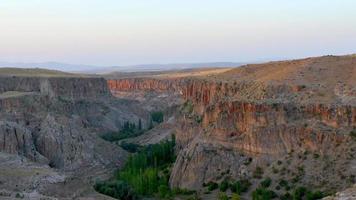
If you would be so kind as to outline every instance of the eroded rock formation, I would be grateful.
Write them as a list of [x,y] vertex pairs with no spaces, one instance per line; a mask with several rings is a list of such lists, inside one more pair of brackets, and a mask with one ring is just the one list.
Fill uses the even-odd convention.
[[[178,187],[200,189],[203,183],[211,181],[219,182],[226,178],[238,179],[243,178],[251,178],[253,170],[258,166],[264,167],[271,177],[279,178],[271,172],[271,165],[279,159],[289,159],[291,164],[286,164],[285,168],[296,168],[301,165],[308,169],[300,180],[300,184],[337,190],[349,186],[350,182],[343,181],[343,177],[348,177],[356,173],[356,169],[352,166],[356,162],[352,155],[356,149],[355,140],[349,135],[356,128],[356,59],[352,57],[340,57],[326,56],[326,57],[244,66],[217,75],[206,77],[190,77],[175,79],[168,78],[164,80],[143,78],[112,80],[108,81],[110,89],[115,93],[122,91],[149,91],[179,93],[185,102],[180,109],[176,131],[179,153],[177,160],[173,169],[170,181],[172,187]],[[322,156],[322,160],[314,160],[307,156],[308,152]],[[325,165],[327,159],[335,159],[329,166],[319,170],[312,170]],[[320,181],[317,177],[322,177],[324,183],[335,181],[327,186],[319,185]],[[299,157],[304,157],[305,161],[298,161]],[[338,177],[333,176],[336,172],[340,173]]]
[[[122,101],[112,96],[104,79],[100,78],[36,77],[9,77],[0,77],[0,152],[18,155],[38,165],[39,170],[58,172],[64,177],[62,181],[43,185],[29,181],[18,183],[27,193],[38,192],[42,195],[64,198],[74,198],[81,195],[77,192],[84,189],[93,193],[92,184],[96,179],[109,174],[114,170],[122,166],[127,157],[127,153],[117,146],[100,138],[100,134],[112,131],[118,131],[125,121],[137,122],[142,118],[143,125],[148,124],[144,116],[149,115],[133,102]],[[0,184],[8,181],[9,175],[0,173]],[[1,185],[2,189],[11,191],[14,187],[10,185]],[[24,167],[18,166],[8,174],[16,173],[16,169]],[[73,187],[62,190],[73,183]],[[35,181],[41,177],[36,177],[32,179]]]

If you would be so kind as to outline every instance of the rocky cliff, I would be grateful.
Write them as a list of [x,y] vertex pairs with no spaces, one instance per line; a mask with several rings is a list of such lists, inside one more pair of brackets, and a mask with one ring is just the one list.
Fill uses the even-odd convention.
[[[28,77],[6,76],[0,78],[0,152],[14,154],[37,164],[41,168],[49,167],[49,170],[57,171],[63,174],[64,180],[50,184],[46,181],[43,185],[28,181],[15,184],[29,192],[39,192],[44,195],[48,195],[63,198],[74,198],[83,187],[92,192],[92,186],[96,174],[102,175],[110,173],[115,169],[122,166],[127,157],[127,153],[117,146],[101,139],[99,135],[106,132],[119,130],[125,121],[138,121],[140,117],[145,124],[145,116],[149,114],[139,108],[135,102],[130,102],[114,98],[109,91],[106,80],[98,78],[62,77]],[[9,175],[0,173],[0,185],[9,181]],[[60,187],[70,185],[73,181],[77,183],[71,188],[67,188],[65,193]],[[14,190],[13,185],[4,184],[2,189]],[[33,178],[34,182],[39,178]]]
[[[179,187],[199,189],[205,183],[212,181],[219,182],[225,179],[251,178],[256,167],[264,168],[266,176],[270,176],[276,181],[280,179],[294,179],[293,175],[288,176],[272,173],[276,170],[275,162],[279,161],[283,163],[282,169],[288,170],[290,174],[298,174],[298,167],[303,166],[303,174],[299,178],[297,184],[308,185],[316,188],[327,189],[335,191],[349,186],[354,180],[347,182],[342,179],[352,177],[356,172],[353,166],[356,162],[353,155],[356,149],[356,143],[351,134],[356,128],[356,58],[347,56],[343,57],[326,56],[318,58],[278,62],[256,65],[248,65],[219,74],[207,77],[182,77],[178,79],[155,79],[143,78],[112,80],[107,81],[110,88],[115,94],[124,91],[152,91],[161,92],[172,91],[181,95],[185,102],[181,106],[176,127],[176,134],[179,150],[179,154],[171,175],[170,183],[172,187]],[[254,184],[258,185],[258,180],[253,180]],[[282,160],[289,160],[285,164]]]

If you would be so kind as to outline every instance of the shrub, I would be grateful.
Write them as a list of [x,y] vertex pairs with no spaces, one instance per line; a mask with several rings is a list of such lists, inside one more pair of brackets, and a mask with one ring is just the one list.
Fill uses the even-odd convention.
[[20,199],[24,198],[24,195],[19,193],[16,193],[15,198],[22,198]]
[[167,197],[171,196],[171,192],[169,187],[166,185],[160,185],[158,188],[158,194],[160,198],[169,198]]
[[278,185],[282,187],[287,188],[289,185],[287,181],[283,179],[279,181]]
[[162,123],[163,121],[163,113],[162,111],[159,111],[151,113],[151,117],[152,121],[158,123]]
[[279,171],[277,168],[273,167],[272,168],[272,172],[275,174],[277,174]]
[[292,200],[293,198],[291,194],[287,192],[287,193],[284,194],[280,196],[280,199],[283,200]]
[[130,186],[126,183],[122,181],[112,181],[110,182],[97,182],[94,187],[96,191],[97,191],[103,194],[124,200],[134,200],[138,198]]
[[203,118],[201,116],[197,115],[196,117],[195,115],[195,119],[196,123],[200,124],[202,122]]
[[126,121],[119,132],[110,132],[106,133],[101,136],[104,140],[111,141],[109,142],[118,141],[124,139],[138,136],[144,133],[144,131],[140,129],[138,128],[140,127],[136,127],[136,125],[137,124]]
[[124,141],[120,143],[120,147],[121,147],[125,150],[131,153],[135,153],[139,151],[142,147],[140,145],[131,143],[128,143]]
[[249,158],[244,160],[243,164],[246,165],[252,164],[251,163],[253,159],[250,157]]
[[229,198],[225,193],[221,192],[219,192],[218,196],[218,200],[229,200]]
[[224,192],[228,189],[229,185],[229,183],[226,179],[220,183],[219,187],[220,191]]
[[210,181],[207,185],[208,189],[208,191],[212,191],[218,188],[218,184],[214,182]]
[[254,191],[253,191],[252,195],[252,199],[255,200],[270,200],[276,197],[277,196],[275,192],[271,190],[269,190],[265,188],[258,188]]
[[248,191],[248,190],[251,185],[251,183],[246,179],[242,180],[241,180],[234,182],[236,183],[231,184],[230,187],[231,191],[238,194],[241,194]]
[[271,184],[272,181],[271,178],[266,178],[260,183],[261,185],[261,187],[268,188]]
[[317,200],[323,198],[325,196],[322,192],[318,191],[313,192],[309,191],[308,191],[306,195],[306,199],[309,200]]
[[355,140],[356,140],[356,129],[355,128],[350,132],[350,136]]
[[305,187],[300,187],[296,188],[293,194],[293,199],[296,200],[302,200],[307,191]]
[[258,179],[262,178],[263,173],[264,173],[262,168],[260,167],[256,167],[255,171],[253,172],[253,176],[254,178],[258,178]]
[[193,103],[190,101],[186,101],[183,105],[181,109],[182,112],[186,114],[191,114],[193,111]]
[[231,200],[241,200],[240,195],[239,195],[235,193],[233,193],[231,197]]
[[313,157],[315,159],[317,159],[321,156],[319,154],[315,153],[314,152]]

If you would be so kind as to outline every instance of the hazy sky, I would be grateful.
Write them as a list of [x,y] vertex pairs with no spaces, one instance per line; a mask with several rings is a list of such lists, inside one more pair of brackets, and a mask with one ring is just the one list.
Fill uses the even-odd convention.
[[0,61],[19,62],[35,62],[56,61],[77,64],[110,65],[120,65],[152,63],[200,62],[225,61],[255,61],[269,59],[292,58],[330,54],[341,54],[356,53],[356,0],[350,0],[168,0],[0,0]]

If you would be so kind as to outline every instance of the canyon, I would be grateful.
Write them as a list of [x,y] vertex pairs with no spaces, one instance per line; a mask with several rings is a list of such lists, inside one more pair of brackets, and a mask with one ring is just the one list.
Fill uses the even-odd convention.
[[[30,199],[111,199],[96,192],[92,187],[97,180],[109,179],[115,170],[123,167],[130,153],[114,143],[103,140],[100,135],[111,132],[118,132],[127,121],[135,123],[142,122],[144,129],[150,126],[150,112],[159,111],[164,112],[164,122],[137,137],[125,139],[127,142],[141,145],[154,144],[175,135],[177,159],[172,167],[169,182],[170,188],[183,188],[197,191],[204,199],[216,199],[217,191],[207,195],[205,185],[212,182],[219,184],[226,180],[237,180],[248,179],[251,183],[251,189],[240,197],[244,199],[251,199],[252,190],[258,188],[262,179],[269,177],[272,181],[270,188],[277,188],[281,180],[287,181],[294,187],[303,186],[323,191],[327,196],[345,190],[347,194],[353,195],[351,186],[355,183],[356,166],[356,60],[356,56],[326,56],[320,57],[241,66],[236,68],[206,70],[202,73],[174,72],[127,75],[85,76],[62,74],[31,76],[20,74],[0,74],[0,197],[7,199],[13,198],[18,194]],[[289,191],[281,188],[275,192],[280,196]],[[263,172],[256,177],[256,169]]]
[[227,179],[248,179],[252,180],[253,187],[257,187],[260,181],[253,178],[253,174],[257,167],[264,170],[264,177],[272,178],[275,188],[279,180],[287,180],[300,185],[322,190],[330,194],[351,186],[355,183],[356,163],[354,156],[356,148],[355,138],[352,134],[356,127],[356,58],[352,56],[326,56],[321,57],[244,66],[220,73],[201,76],[175,76],[170,74],[166,76],[123,78],[116,80],[108,80],[108,84],[113,94],[122,97],[126,93],[138,92],[147,93],[156,92],[162,94],[180,96],[184,101],[175,113],[176,122],[175,133],[178,145],[177,149],[179,153],[170,178],[170,184],[172,188],[176,187],[202,190],[204,184],[211,182],[221,182]]
[[105,141],[100,138],[98,134],[110,131],[118,131],[126,120],[134,121],[142,118],[143,125],[147,126],[146,116],[149,114],[135,105],[135,103],[117,99],[112,96],[107,86],[105,79],[100,78],[57,76],[30,77],[26,76],[0,76],[0,160],[0,185],[2,197],[10,199],[18,194],[27,198],[36,199],[45,198],[54,199],[58,198],[71,199],[92,194],[94,199],[101,198],[92,187],[93,183],[97,178],[110,176],[113,170],[122,166],[129,154],[117,146]]

